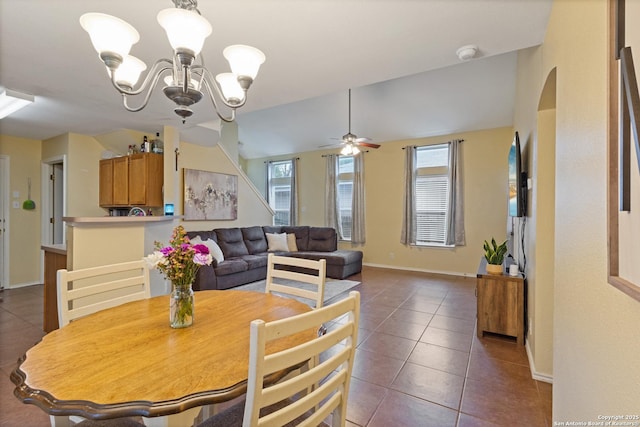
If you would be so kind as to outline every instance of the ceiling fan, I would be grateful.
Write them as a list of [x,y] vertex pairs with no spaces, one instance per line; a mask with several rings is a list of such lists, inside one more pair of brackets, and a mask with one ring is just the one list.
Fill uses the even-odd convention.
[[[348,133],[342,136],[342,138],[330,138],[342,141],[339,145],[345,146],[340,153],[344,155],[354,155],[360,153],[358,146],[377,149],[381,146],[379,144],[371,143],[371,139],[367,137],[357,137],[355,134],[351,133],[351,89],[349,89],[348,94]],[[334,146],[334,144],[321,146],[321,148]]]

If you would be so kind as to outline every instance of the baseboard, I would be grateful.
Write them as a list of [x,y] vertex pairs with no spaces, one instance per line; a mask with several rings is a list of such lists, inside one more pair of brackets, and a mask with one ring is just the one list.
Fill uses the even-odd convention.
[[42,285],[42,282],[40,281],[35,281],[33,282],[29,282],[17,284],[9,285],[4,287],[3,289],[7,290],[11,289],[15,289],[25,287],[36,285]]
[[533,379],[544,382],[548,383],[553,384],[553,376],[546,374],[539,373],[535,368],[535,364],[534,361],[529,344],[529,340],[527,338],[525,347],[530,367],[531,374]]
[[466,277],[476,277],[476,273],[465,273],[457,272],[443,271],[424,269],[401,266],[387,265],[383,264],[369,263],[363,262],[363,265],[372,267],[389,269],[398,270],[411,271],[438,274],[457,276]]

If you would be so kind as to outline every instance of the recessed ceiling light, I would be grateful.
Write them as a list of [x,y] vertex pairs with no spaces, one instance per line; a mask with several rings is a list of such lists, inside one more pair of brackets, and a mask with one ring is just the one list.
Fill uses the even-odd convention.
[[0,93],[0,119],[1,119],[26,106],[34,102],[34,97],[35,96],[7,89]]

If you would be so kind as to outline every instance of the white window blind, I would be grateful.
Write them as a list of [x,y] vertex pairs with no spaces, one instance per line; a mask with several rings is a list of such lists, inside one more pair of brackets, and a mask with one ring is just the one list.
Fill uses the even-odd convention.
[[275,213],[274,220],[274,225],[290,225],[291,184],[291,180],[292,160],[280,161],[268,163],[269,190],[269,204]]
[[439,144],[432,146],[419,147],[416,152],[417,175],[415,180],[416,210],[415,214],[416,222],[416,245],[443,245],[446,241],[446,230],[449,211],[449,194],[448,163],[448,144]]

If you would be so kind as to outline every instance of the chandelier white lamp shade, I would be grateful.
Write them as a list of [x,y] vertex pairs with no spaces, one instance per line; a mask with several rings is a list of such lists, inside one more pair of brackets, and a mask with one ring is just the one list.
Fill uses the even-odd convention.
[[[246,103],[246,94],[257,75],[260,67],[265,60],[265,55],[259,50],[250,46],[238,45],[229,46],[222,52],[231,67],[231,73],[222,73],[214,78],[212,74],[202,63],[201,51],[205,40],[212,32],[212,27],[197,9],[197,0],[172,0],[176,7],[162,10],[158,13],[157,21],[164,28],[173,51],[172,59],[160,58],[155,62],[138,88],[135,88],[141,74],[146,68],[144,62],[128,54],[131,48],[139,39],[137,31],[130,25],[118,18],[99,13],[88,13],[81,16],[80,23],[89,34],[93,45],[107,68],[113,85],[123,97],[123,105],[129,111],[139,111],[145,108],[155,87],[160,81],[164,83],[163,93],[176,104],[174,112],[184,120],[194,114],[190,107],[201,100],[205,91],[209,96],[217,114],[223,121],[232,122],[235,118],[235,111]],[[127,97],[143,94],[143,101],[139,107],[129,107]],[[218,100],[231,111],[225,115],[220,111]]]
[[183,9],[173,8],[168,8],[159,12],[157,18],[158,22],[165,30],[170,44],[175,52],[188,50],[195,56],[199,55],[202,49],[205,40],[212,32],[212,27],[206,19],[197,13]]

